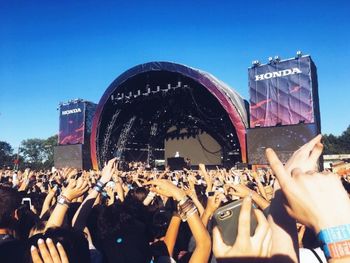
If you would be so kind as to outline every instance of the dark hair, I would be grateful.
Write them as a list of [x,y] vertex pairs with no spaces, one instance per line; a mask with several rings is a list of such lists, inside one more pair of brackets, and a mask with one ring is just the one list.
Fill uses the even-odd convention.
[[17,191],[11,188],[5,187],[0,187],[0,228],[12,228],[14,225],[15,220],[14,217],[15,210],[20,206],[21,201]]

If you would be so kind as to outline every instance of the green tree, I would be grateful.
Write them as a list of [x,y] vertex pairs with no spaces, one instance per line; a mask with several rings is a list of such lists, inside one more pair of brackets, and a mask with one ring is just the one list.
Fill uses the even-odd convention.
[[350,154],[350,126],[348,126],[348,128],[339,136],[335,136],[332,134],[328,134],[330,135],[325,134],[323,137],[324,149],[324,154]]
[[0,167],[7,166],[12,166],[13,164],[14,157],[13,156],[13,149],[9,143],[4,141],[0,141]]
[[22,141],[20,149],[21,153],[23,156],[27,166],[33,169],[50,169],[53,165],[54,162],[53,159],[54,148],[57,144],[57,134],[46,139],[40,139],[36,138],[32,139],[29,139]]
[[30,168],[35,169],[41,169],[45,160],[45,155],[44,140],[42,139],[35,138],[33,139],[29,139],[22,141],[20,148],[20,151],[24,158],[26,162]]
[[51,168],[54,164],[54,147],[57,146],[58,139],[58,135],[55,135],[48,138],[44,141],[45,156],[46,160],[44,163],[45,170]]

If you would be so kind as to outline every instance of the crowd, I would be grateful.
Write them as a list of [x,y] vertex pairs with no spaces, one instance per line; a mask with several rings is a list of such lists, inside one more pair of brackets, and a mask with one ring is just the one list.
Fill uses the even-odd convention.
[[0,170],[0,262],[42,262],[46,263],[73,262],[93,263],[114,262],[118,263],[213,262],[350,262],[350,202],[348,194],[349,179],[346,175],[340,176],[329,171],[318,172],[318,160],[322,152],[321,136],[317,136],[294,153],[284,166],[272,149],[267,149],[266,155],[270,165],[269,169],[248,170],[226,169],[207,170],[201,163],[198,170],[164,171],[149,170],[137,163],[130,164],[127,171],[118,168],[117,159],[110,160],[101,171],[80,171],[70,168],[47,171],[26,171]]

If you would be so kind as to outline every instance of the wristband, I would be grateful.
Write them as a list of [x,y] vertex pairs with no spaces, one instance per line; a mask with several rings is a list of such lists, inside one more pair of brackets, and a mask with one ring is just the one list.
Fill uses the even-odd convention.
[[100,187],[100,186],[96,184],[93,188],[93,189],[99,193],[101,193],[103,189],[103,187]]
[[328,228],[321,230],[317,236],[318,240],[322,243],[322,248],[327,258],[337,258],[346,257],[350,256],[350,224],[342,225]]
[[96,185],[100,187],[100,188],[104,188],[105,184],[99,180],[96,182]]

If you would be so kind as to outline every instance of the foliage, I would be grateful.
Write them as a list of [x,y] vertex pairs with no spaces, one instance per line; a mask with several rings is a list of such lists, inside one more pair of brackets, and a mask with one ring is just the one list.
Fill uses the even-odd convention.
[[13,154],[13,149],[10,144],[4,141],[0,141],[0,167],[7,166],[12,166],[14,157]]
[[325,147],[324,150],[324,154],[350,154],[350,124],[347,129],[339,136],[335,136],[332,134],[327,135],[327,134],[323,136],[323,142]]
[[27,166],[33,169],[50,169],[53,165],[53,154],[54,148],[57,144],[57,134],[46,139],[40,139],[36,138],[32,139],[23,140],[20,147],[20,151],[24,158],[26,166]]

